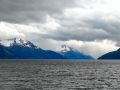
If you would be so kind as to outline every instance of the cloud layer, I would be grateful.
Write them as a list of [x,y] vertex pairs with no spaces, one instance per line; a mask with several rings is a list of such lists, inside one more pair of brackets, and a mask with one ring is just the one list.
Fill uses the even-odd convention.
[[75,0],[19,0],[21,1],[17,0],[0,0],[0,20],[3,21],[15,23],[25,23],[38,22],[42,22],[46,21],[46,17],[47,15],[51,16],[59,14],[61,14],[64,9],[68,7],[73,7],[75,2]]

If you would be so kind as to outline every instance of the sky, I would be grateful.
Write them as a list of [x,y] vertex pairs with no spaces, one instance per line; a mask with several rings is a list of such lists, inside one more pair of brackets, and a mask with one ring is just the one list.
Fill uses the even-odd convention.
[[18,37],[26,39],[32,42],[36,45],[46,50],[53,50],[57,47],[63,45],[63,44],[74,48],[80,51],[90,55],[94,57],[95,58],[97,58],[104,54],[108,52],[113,51],[118,49],[120,45],[120,37],[119,39],[120,31],[120,4],[119,6],[120,2],[119,0],[0,0],[0,39],[8,39]]

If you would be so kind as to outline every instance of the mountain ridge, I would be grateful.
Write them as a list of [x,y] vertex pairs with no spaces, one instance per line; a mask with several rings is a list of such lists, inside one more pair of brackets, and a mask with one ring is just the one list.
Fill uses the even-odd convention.
[[[54,51],[50,50],[44,50],[39,47],[35,45],[31,42],[27,40],[19,38],[12,38],[14,39],[0,40],[1,50],[0,52],[1,56],[3,52],[4,56],[4,59],[6,54],[6,58],[10,58],[11,60],[11,58],[20,59],[95,59],[92,56],[84,54],[85,53],[80,52],[77,50],[71,47],[69,47],[65,45],[61,45],[61,47],[59,47],[55,50]],[[0,57],[2,59],[1,57],[3,56]]]
[[[0,58],[3,59],[3,58],[6,59],[4,58],[9,59],[67,59],[61,55],[57,53],[52,51],[50,52],[48,52],[38,47],[32,43],[30,41],[19,38],[16,38],[12,39],[3,40],[2,42],[2,40],[0,41],[1,49],[0,53],[1,57]],[[57,56],[51,55],[51,54],[51,53],[56,55]],[[2,57],[2,53],[4,56],[5,57]],[[12,55],[14,56],[11,56]]]
[[100,60],[105,59],[120,59],[120,47],[118,50],[109,52],[99,57],[98,60],[99,60],[102,59]]

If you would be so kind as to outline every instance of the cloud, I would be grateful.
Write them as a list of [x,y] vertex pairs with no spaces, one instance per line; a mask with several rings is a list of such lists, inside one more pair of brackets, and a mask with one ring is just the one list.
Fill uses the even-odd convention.
[[[23,25],[27,22],[28,26],[32,25],[31,29],[27,30],[26,30],[22,28],[21,31],[18,27],[19,32],[24,32],[28,31],[29,32],[33,32],[37,30],[39,32],[44,31],[43,36],[41,32],[41,34],[39,34],[45,38],[49,38],[57,40],[80,40],[84,41],[101,40],[108,39],[119,42],[119,37],[116,37],[120,34],[119,30],[120,26],[119,27],[120,21],[119,22],[120,14],[119,10],[116,14],[118,4],[118,0],[113,1],[111,0],[96,0],[98,1],[92,0],[90,2],[87,0],[56,0],[50,0],[52,1],[46,0],[24,0],[19,1],[17,0],[8,0],[10,1],[5,0],[1,0],[0,3],[0,20],[3,21],[11,23],[16,23],[20,24],[25,28]],[[117,7],[113,7],[115,4]]]
[[[116,3],[120,2],[116,0],[114,2],[111,0],[110,1],[110,2],[107,0],[102,0],[94,1],[96,0],[91,0],[91,2],[86,2],[89,0],[82,0],[77,3],[81,6],[80,7],[78,6],[71,8],[66,8],[64,11],[64,15],[52,17],[53,19],[57,19],[57,23],[58,23],[60,27],[56,27],[58,28],[54,31],[49,32],[51,33],[45,34],[42,36],[45,38],[50,38],[56,40],[60,40],[64,41],[71,40],[91,41],[98,40],[104,40],[106,39],[111,40],[117,42],[116,46],[117,44],[118,46],[120,42],[119,40],[120,30],[119,32],[120,24],[120,12],[117,8],[120,6]],[[116,5],[118,7],[113,7]],[[117,14],[116,12],[117,10]],[[82,6],[84,7],[81,7]]]
[[19,0],[21,1],[17,0],[0,0],[0,21],[8,22],[13,23],[25,23],[40,22],[44,22],[46,21],[46,17],[47,15],[51,16],[53,15],[62,14],[62,11],[66,8],[73,7],[75,3],[76,0]]
[[25,37],[24,33],[22,33],[18,32],[15,28],[11,28],[10,29],[9,24],[2,22],[0,24],[0,37],[1,39],[5,39],[6,37],[6,39],[16,37]]
[[45,38],[51,38],[52,39],[65,41],[70,40],[76,40],[87,41],[102,40],[112,37],[110,36],[112,35],[102,29],[89,29],[84,27],[76,28],[72,28],[60,27],[59,30],[53,31],[49,32],[51,33],[45,34],[42,36]]

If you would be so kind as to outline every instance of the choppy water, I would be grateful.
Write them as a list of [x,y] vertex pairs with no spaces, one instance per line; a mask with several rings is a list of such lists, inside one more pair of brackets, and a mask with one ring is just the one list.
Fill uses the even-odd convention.
[[0,90],[120,90],[120,61],[0,61]]

